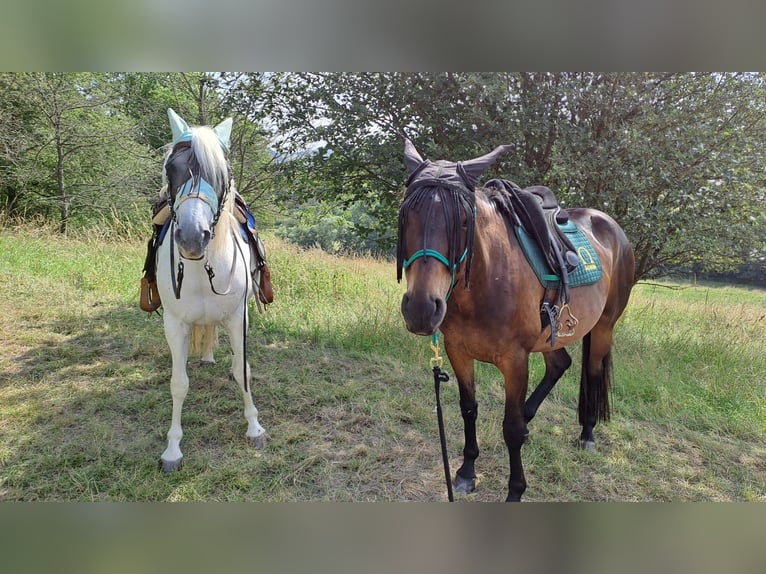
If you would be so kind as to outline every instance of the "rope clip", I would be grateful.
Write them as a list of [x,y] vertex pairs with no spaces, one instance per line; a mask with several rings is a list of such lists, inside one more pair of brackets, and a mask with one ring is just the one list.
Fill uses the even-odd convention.
[[429,345],[434,354],[434,357],[430,359],[430,368],[433,369],[436,367],[442,368],[443,364],[443,358],[440,353],[440,349],[439,345],[438,334],[434,333],[432,336],[431,341]]

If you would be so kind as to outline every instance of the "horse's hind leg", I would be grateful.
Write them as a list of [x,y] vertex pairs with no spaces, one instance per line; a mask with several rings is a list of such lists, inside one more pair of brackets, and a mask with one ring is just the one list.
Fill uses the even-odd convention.
[[165,335],[171,352],[172,362],[172,371],[170,385],[172,400],[172,408],[171,425],[167,434],[168,444],[160,459],[160,467],[162,471],[167,473],[180,470],[183,460],[183,455],[180,449],[180,444],[183,434],[181,423],[182,407],[189,388],[189,381],[186,369],[189,347],[190,327],[183,323],[175,322],[166,312],[165,317]]
[[569,367],[572,361],[570,356],[564,348],[554,351],[543,353],[546,369],[543,378],[533,392],[526,401],[525,406],[525,421],[528,422],[533,419],[538,409],[560,378]]
[[[232,368],[232,373],[242,393],[244,402],[244,415],[248,425],[246,437],[250,445],[260,449],[266,447],[266,436],[265,429],[258,423],[258,411],[252,399],[250,382],[251,378],[250,366],[245,362],[243,325],[242,324],[243,317],[241,315],[236,319],[230,322],[227,326],[233,351]],[[249,382],[245,391],[245,380]]]
[[582,430],[580,439],[582,448],[587,451],[596,451],[593,430],[599,420],[608,421],[610,416],[609,407],[609,391],[611,386],[612,370],[611,350],[612,344],[612,327],[598,324],[595,328],[584,337],[582,347],[583,353],[580,391],[578,409],[579,421],[582,426]]

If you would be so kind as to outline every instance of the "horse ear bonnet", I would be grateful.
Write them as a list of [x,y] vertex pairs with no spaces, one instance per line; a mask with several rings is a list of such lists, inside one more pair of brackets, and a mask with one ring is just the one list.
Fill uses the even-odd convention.
[[431,162],[422,158],[410,140],[404,137],[404,157],[408,175],[407,186],[408,188],[441,183],[464,189],[470,192],[477,186],[482,175],[500,156],[511,150],[512,145],[503,145],[496,148],[490,153],[468,161],[455,163],[446,161]]
[[499,157],[512,149],[512,144],[497,146],[492,152],[471,160],[461,162],[463,168],[468,178],[474,186],[477,185],[480,178],[489,167],[496,162]]
[[214,130],[224,150],[224,152],[228,154],[230,145],[230,139],[232,127],[233,119],[229,117],[217,125]]
[[416,149],[413,143],[408,138],[404,138],[404,157],[407,170],[408,176],[413,174],[424,162],[424,161]]
[[186,121],[177,114],[172,108],[168,108],[168,116],[172,132],[172,147],[182,141],[191,141],[191,130]]

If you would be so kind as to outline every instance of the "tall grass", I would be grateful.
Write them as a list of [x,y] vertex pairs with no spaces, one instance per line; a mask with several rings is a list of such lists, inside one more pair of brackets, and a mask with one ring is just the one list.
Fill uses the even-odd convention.
[[[393,262],[364,257],[335,257],[318,250],[303,250],[265,234],[276,300],[262,315],[253,306],[248,353],[254,374],[253,394],[271,443],[263,452],[245,446],[241,399],[227,375],[231,362],[224,343],[213,369],[189,363],[191,387],[183,412],[185,468],[167,477],[156,469],[170,419],[170,361],[159,315],[149,316],[138,309],[138,283],[144,256],[144,237],[105,241],[97,232],[64,239],[46,231],[24,228],[0,232],[0,342],[0,500],[443,500],[445,496],[434,414],[427,341],[406,332],[398,308],[404,286],[396,283]],[[766,291],[730,287],[638,285],[615,334],[613,420],[595,429],[600,452],[594,455],[578,451],[576,413],[579,348],[571,350],[575,362],[530,425],[530,440],[522,450],[528,481],[527,500],[763,500],[766,495],[766,349],[762,335],[766,321]],[[479,411],[479,488],[468,500],[501,500],[505,494],[508,464],[501,431],[503,394],[500,374],[489,365],[477,368]],[[442,390],[453,472],[461,460],[462,426],[454,380]],[[542,376],[542,360],[532,358],[532,385]]]

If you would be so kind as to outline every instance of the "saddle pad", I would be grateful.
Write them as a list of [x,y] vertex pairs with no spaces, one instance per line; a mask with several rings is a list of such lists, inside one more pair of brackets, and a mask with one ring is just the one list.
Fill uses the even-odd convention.
[[[558,227],[565,233],[575,248],[580,261],[576,268],[568,277],[570,287],[589,285],[598,282],[602,275],[602,267],[597,253],[585,235],[572,221]],[[526,258],[543,286],[553,282],[559,282],[561,278],[550,269],[540,249],[536,243],[521,226],[515,226],[514,230]]]

